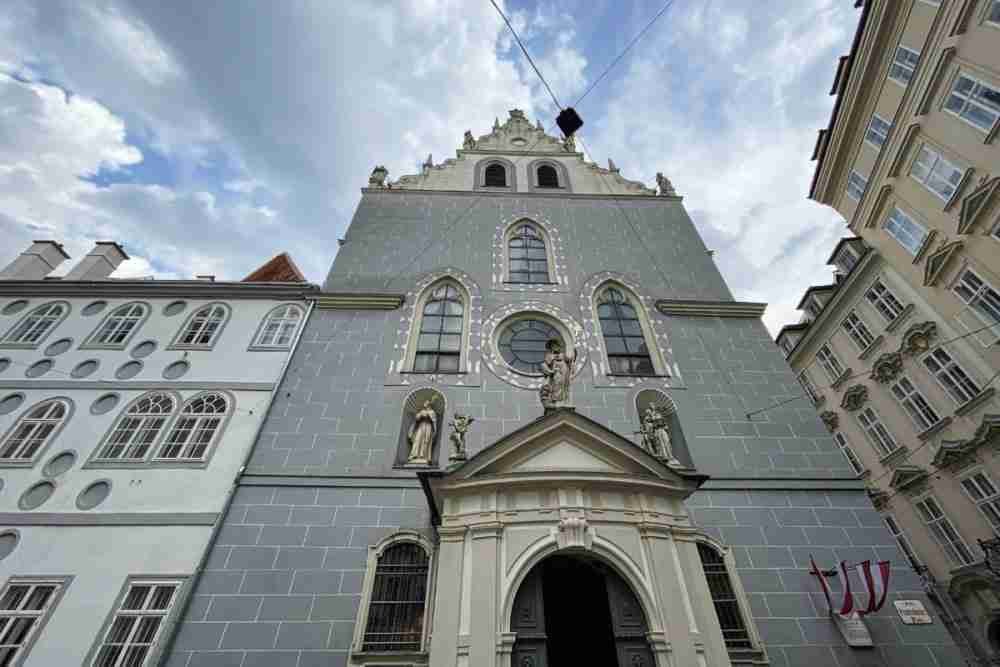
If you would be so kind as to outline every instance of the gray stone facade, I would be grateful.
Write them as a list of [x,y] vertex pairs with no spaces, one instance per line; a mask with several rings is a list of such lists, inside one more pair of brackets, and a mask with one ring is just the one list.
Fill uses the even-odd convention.
[[[406,310],[316,310],[309,321],[263,429],[238,492],[172,648],[170,667],[288,665],[329,667],[346,664],[360,597],[367,548],[398,527],[417,529],[434,539],[427,502],[412,470],[396,467],[405,398],[417,387],[431,386],[446,398],[446,419],[458,411],[476,418],[467,440],[471,455],[543,414],[536,392],[503,381],[482,364],[481,322],[497,309],[531,300],[555,306],[588,327],[580,291],[595,273],[612,272],[635,284],[639,298],[731,301],[730,293],[678,198],[569,196],[489,194],[477,202],[466,194],[371,191],[364,195],[324,289],[329,292],[405,293],[412,306],[412,288],[427,274],[456,266],[479,291],[473,303],[468,375],[431,382],[420,376],[389,372],[406,344]],[[869,622],[877,649],[848,649],[823,610],[818,587],[807,572],[809,554],[830,568],[839,560],[892,559],[892,597],[923,599],[922,589],[812,407],[804,399],[748,418],[746,414],[801,393],[797,382],[759,319],[664,316],[650,306],[646,316],[665,337],[656,341],[673,377],[611,382],[590,363],[600,363],[594,348],[572,389],[576,411],[631,439],[638,426],[634,396],[644,388],[660,389],[675,402],[683,434],[677,457],[713,478],[688,501],[695,521],[711,536],[732,547],[771,666],[959,665],[958,653],[938,618],[931,626],[902,626],[890,604]],[[494,237],[502,220],[543,218],[559,230],[565,282],[542,292],[494,288]],[[643,240],[639,241],[623,216],[627,214]]]

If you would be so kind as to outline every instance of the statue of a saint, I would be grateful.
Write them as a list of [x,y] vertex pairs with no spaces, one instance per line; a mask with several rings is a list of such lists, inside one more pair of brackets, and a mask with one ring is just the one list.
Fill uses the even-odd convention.
[[650,404],[646,409],[642,417],[642,430],[643,438],[647,448],[654,456],[666,460],[669,465],[679,465],[679,461],[673,455],[669,429],[669,417],[654,405]]
[[541,369],[545,380],[539,391],[541,402],[546,409],[560,407],[568,405],[570,396],[570,383],[576,358],[575,350],[571,353],[564,352],[562,342],[556,339],[550,339],[546,345],[546,351]]
[[673,196],[677,194],[670,180],[664,176],[662,172],[658,172],[656,175],[656,181],[659,188],[659,196]]
[[563,145],[564,149],[568,152],[576,152],[575,139],[573,135],[570,135],[563,140]]
[[410,445],[410,452],[407,462],[413,464],[429,464],[432,454],[432,449],[436,431],[437,415],[431,404],[431,400],[425,400],[421,409],[415,414],[413,423],[408,431],[408,441]]
[[463,147],[465,149],[476,149],[477,143],[470,130],[466,130],[464,134]]
[[448,460],[455,461],[465,460],[467,457],[466,452],[465,437],[469,427],[474,420],[474,418],[470,416],[455,413],[450,424],[452,431],[449,437],[452,444],[452,452]]
[[369,187],[380,188],[387,187],[385,182],[389,172],[384,166],[378,165],[373,170],[369,180]]

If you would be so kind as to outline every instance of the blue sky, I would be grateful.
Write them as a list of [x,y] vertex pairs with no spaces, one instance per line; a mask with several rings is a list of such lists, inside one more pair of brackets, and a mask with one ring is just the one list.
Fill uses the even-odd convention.
[[[386,164],[393,178],[415,171],[429,152],[439,161],[454,154],[466,128],[480,135],[515,106],[550,125],[556,111],[488,0],[424,0],[337,3],[323,0],[255,3],[149,0],[8,0],[0,17],[0,235],[0,265],[37,237],[62,240],[73,257],[83,256],[96,238],[120,240],[132,256],[116,276],[188,277],[205,272],[236,280],[279,251],[289,250],[311,280],[322,281],[373,165]],[[667,13],[578,109],[585,120],[582,142],[601,165],[611,156],[626,176],[652,184],[657,170],[670,176],[738,299],[770,302],[765,321],[773,330],[797,317],[793,307],[806,286],[830,279],[823,261],[846,228],[833,211],[806,200],[815,130],[826,124],[833,99],[827,96],[838,56],[846,52],[858,17],[849,0],[675,0]],[[504,5],[563,105],[575,100],[661,7],[664,0],[511,1]]]

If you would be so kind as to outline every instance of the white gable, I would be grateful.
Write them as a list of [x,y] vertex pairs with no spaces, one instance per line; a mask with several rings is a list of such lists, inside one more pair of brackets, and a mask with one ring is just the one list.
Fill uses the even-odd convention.
[[602,457],[576,443],[561,441],[537,452],[509,468],[509,472],[576,471],[614,473],[621,474],[627,472],[623,467],[614,464]]

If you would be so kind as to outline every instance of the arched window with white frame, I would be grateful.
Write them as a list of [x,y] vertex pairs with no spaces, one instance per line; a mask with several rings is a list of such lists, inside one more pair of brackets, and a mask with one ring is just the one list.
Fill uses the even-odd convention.
[[0,464],[15,463],[32,463],[42,450],[53,440],[71,413],[69,402],[61,399],[51,399],[38,404],[27,410],[0,443]]
[[229,315],[229,310],[226,305],[219,303],[212,303],[197,309],[189,318],[174,343],[172,347],[202,349],[209,349],[214,345],[222,331]]
[[442,280],[431,286],[427,291],[420,307],[420,316],[412,368],[414,373],[461,373],[467,302],[464,289],[452,280]]
[[88,346],[95,346],[120,347],[124,346],[136,331],[147,315],[149,310],[145,304],[133,302],[115,308],[105,319],[100,326],[91,336],[88,341]]
[[637,302],[628,291],[616,284],[607,284],[598,291],[596,297],[596,306],[606,352],[610,374],[630,376],[655,376],[657,373]]
[[156,455],[156,459],[180,461],[202,461],[206,458],[210,448],[220,435],[226,418],[230,412],[231,403],[222,392],[208,392],[194,397],[186,402],[182,408],[178,417]]
[[23,317],[3,338],[3,344],[12,346],[35,347],[45,339],[55,327],[61,321],[68,315],[70,308],[67,302],[49,302],[36,308]]
[[100,460],[133,462],[144,460],[157,441],[174,412],[177,403],[172,395],[162,392],[151,392],[136,399],[121,415],[95,458]]
[[523,284],[546,284],[552,282],[550,274],[548,249],[544,233],[534,224],[525,221],[514,225],[507,237],[508,261],[508,282]]
[[267,315],[254,340],[253,347],[262,348],[271,348],[288,349],[303,318],[303,311],[301,307],[295,304],[285,304],[274,309]]

